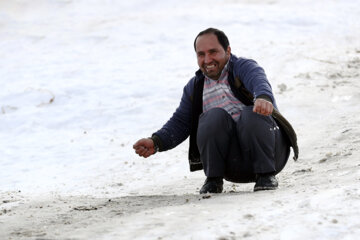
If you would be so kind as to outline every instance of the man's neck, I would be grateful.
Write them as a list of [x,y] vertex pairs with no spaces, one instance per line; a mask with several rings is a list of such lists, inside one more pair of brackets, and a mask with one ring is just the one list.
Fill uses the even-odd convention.
[[218,81],[218,80],[223,78],[228,71],[230,58],[229,59],[224,67],[221,72],[221,73],[217,79],[213,79],[208,77],[208,76],[205,75],[206,78],[213,81]]

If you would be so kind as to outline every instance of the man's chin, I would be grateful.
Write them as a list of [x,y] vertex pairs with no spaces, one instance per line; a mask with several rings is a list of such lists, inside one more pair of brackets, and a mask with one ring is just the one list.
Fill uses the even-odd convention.
[[205,75],[209,78],[214,80],[218,80],[218,79],[220,76],[220,74],[214,73],[205,73]]

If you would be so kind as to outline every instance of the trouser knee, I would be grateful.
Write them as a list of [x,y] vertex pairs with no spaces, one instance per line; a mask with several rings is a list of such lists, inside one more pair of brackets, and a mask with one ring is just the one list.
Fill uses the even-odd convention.
[[238,131],[239,133],[239,131],[246,135],[251,135],[258,134],[262,135],[268,133],[273,129],[269,129],[272,128],[276,127],[276,123],[274,121],[271,116],[266,116],[255,113],[252,110],[252,106],[251,108],[247,107],[242,112],[240,118],[237,123],[237,127]]
[[234,122],[233,121],[231,117],[224,109],[218,108],[214,108],[204,113],[200,116],[197,137],[198,143],[203,141],[203,140],[225,134],[229,134],[229,133],[233,127]]

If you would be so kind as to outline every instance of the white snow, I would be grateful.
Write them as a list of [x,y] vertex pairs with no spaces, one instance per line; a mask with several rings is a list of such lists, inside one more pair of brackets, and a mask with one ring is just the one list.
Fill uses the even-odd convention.
[[[189,1],[162,0],[104,1],[64,0],[0,1],[0,239],[48,238],[53,239],[273,239],[356,239],[360,233],[360,163],[359,159],[360,135],[360,82],[360,0],[354,0],[286,0],[209,0]],[[133,143],[140,138],[149,136],[166,122],[178,105],[184,86],[198,68],[192,44],[196,34],[208,27],[216,27],[223,30],[229,38],[232,51],[235,55],[255,59],[265,70],[272,85],[280,110],[291,122],[298,133],[300,158],[296,163],[291,160],[279,175],[280,189],[276,191],[252,193],[253,184],[225,184],[225,193],[203,198],[197,193],[204,180],[203,172],[190,173],[187,160],[188,141],[170,151],[161,153],[147,159],[139,158],[132,149]],[[77,211],[74,206],[97,206],[87,211]]]

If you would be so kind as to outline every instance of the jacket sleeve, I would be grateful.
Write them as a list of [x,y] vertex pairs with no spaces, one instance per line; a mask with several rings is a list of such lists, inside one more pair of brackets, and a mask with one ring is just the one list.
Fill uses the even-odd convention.
[[262,67],[259,66],[254,60],[248,59],[244,59],[240,58],[236,63],[234,69],[235,75],[239,76],[243,83],[246,89],[247,89],[253,94],[255,99],[261,96],[265,96],[269,97],[276,108],[277,108],[275,99],[274,98],[271,86]]
[[173,115],[166,123],[163,127],[151,136],[156,139],[159,146],[159,151],[165,151],[171,149],[175,147],[184,141],[190,134],[191,119],[192,107],[192,103],[191,98],[193,89],[194,81],[193,77],[183,89],[183,94],[181,99],[180,104],[176,110]]

